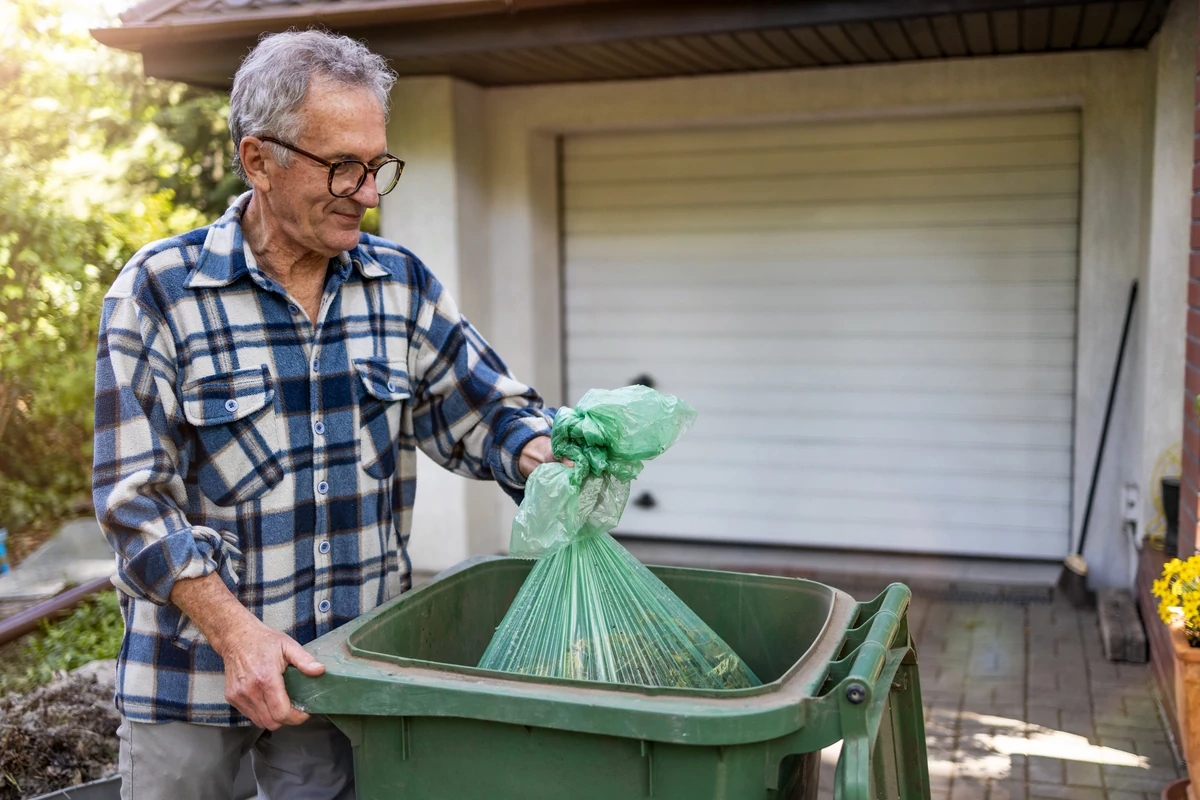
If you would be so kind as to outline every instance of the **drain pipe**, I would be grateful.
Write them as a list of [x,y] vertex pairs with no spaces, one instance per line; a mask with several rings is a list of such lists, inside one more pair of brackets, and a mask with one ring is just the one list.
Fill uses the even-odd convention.
[[59,617],[74,609],[82,601],[92,595],[113,588],[111,578],[106,576],[91,581],[57,595],[9,618],[0,621],[0,647],[37,629],[42,621],[50,621]]

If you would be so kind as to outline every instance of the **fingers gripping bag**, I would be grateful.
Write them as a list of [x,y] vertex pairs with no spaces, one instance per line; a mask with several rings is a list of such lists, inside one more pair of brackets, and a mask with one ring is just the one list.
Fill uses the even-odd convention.
[[552,426],[552,445],[555,456],[573,461],[574,468],[558,463],[540,465],[530,477],[512,528],[511,555],[538,559],[484,654],[479,667],[521,674],[649,686],[730,689],[761,685],[759,680],[725,642],[608,532],[619,523],[634,480],[648,461],[664,453],[691,427],[697,413],[682,400],[639,385],[613,390],[592,390],[573,408],[560,408]]

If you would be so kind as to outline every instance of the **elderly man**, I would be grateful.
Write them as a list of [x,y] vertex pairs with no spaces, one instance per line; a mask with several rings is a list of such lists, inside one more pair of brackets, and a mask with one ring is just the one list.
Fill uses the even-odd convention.
[[353,776],[348,741],[336,729],[291,707],[281,676],[289,664],[312,676],[324,670],[300,646],[410,588],[410,564],[406,553],[416,482],[416,447],[456,474],[495,480],[515,497],[536,465],[551,460],[548,417],[536,392],[515,379],[420,260],[398,245],[359,231],[363,214],[395,187],[404,163],[388,152],[385,125],[393,74],[382,59],[351,39],[313,31],[264,37],[234,77],[229,125],[236,148],[234,167],[251,187],[216,224],[144,247],[127,265],[105,298],[97,366],[94,495],[100,523],[116,552],[125,633],[118,664],[116,703],[121,713],[120,760],[124,798],[229,798],[239,761],[252,749],[261,798],[353,798]]

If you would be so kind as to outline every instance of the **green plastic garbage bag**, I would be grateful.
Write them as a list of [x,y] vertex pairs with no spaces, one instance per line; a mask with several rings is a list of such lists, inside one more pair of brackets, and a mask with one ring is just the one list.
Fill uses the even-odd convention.
[[680,399],[638,385],[611,391],[592,390],[573,408],[560,408],[553,425],[552,444],[555,455],[575,462],[572,468],[558,463],[539,466],[529,478],[525,498],[513,522],[511,554],[538,559],[484,654],[479,667],[531,675],[653,686],[729,689],[757,686],[761,683],[727,644],[641,563],[607,533],[618,524],[629,496],[630,482],[640,474],[644,462],[662,454],[690,428],[697,413]]

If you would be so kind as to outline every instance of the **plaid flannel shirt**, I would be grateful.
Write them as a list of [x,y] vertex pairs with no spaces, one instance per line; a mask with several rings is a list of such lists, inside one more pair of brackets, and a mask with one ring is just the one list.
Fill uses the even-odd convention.
[[306,643],[411,587],[407,550],[416,484],[416,447],[456,474],[497,481],[517,498],[524,483],[516,464],[522,447],[551,426],[537,393],[511,376],[502,361],[458,311],[451,297],[415,256],[390,242],[364,233],[357,247],[332,259],[316,325],[255,263],[242,235],[241,218],[252,194],[246,193],[216,224],[144,247],[125,267],[104,300],[96,379],[94,497],[99,522],[115,551],[125,634],[118,660],[116,704],[128,718],[144,722],[181,721],[229,726],[250,724],[224,700],[223,662],[195,624],[168,600],[175,581],[217,573],[241,603],[271,627]]

